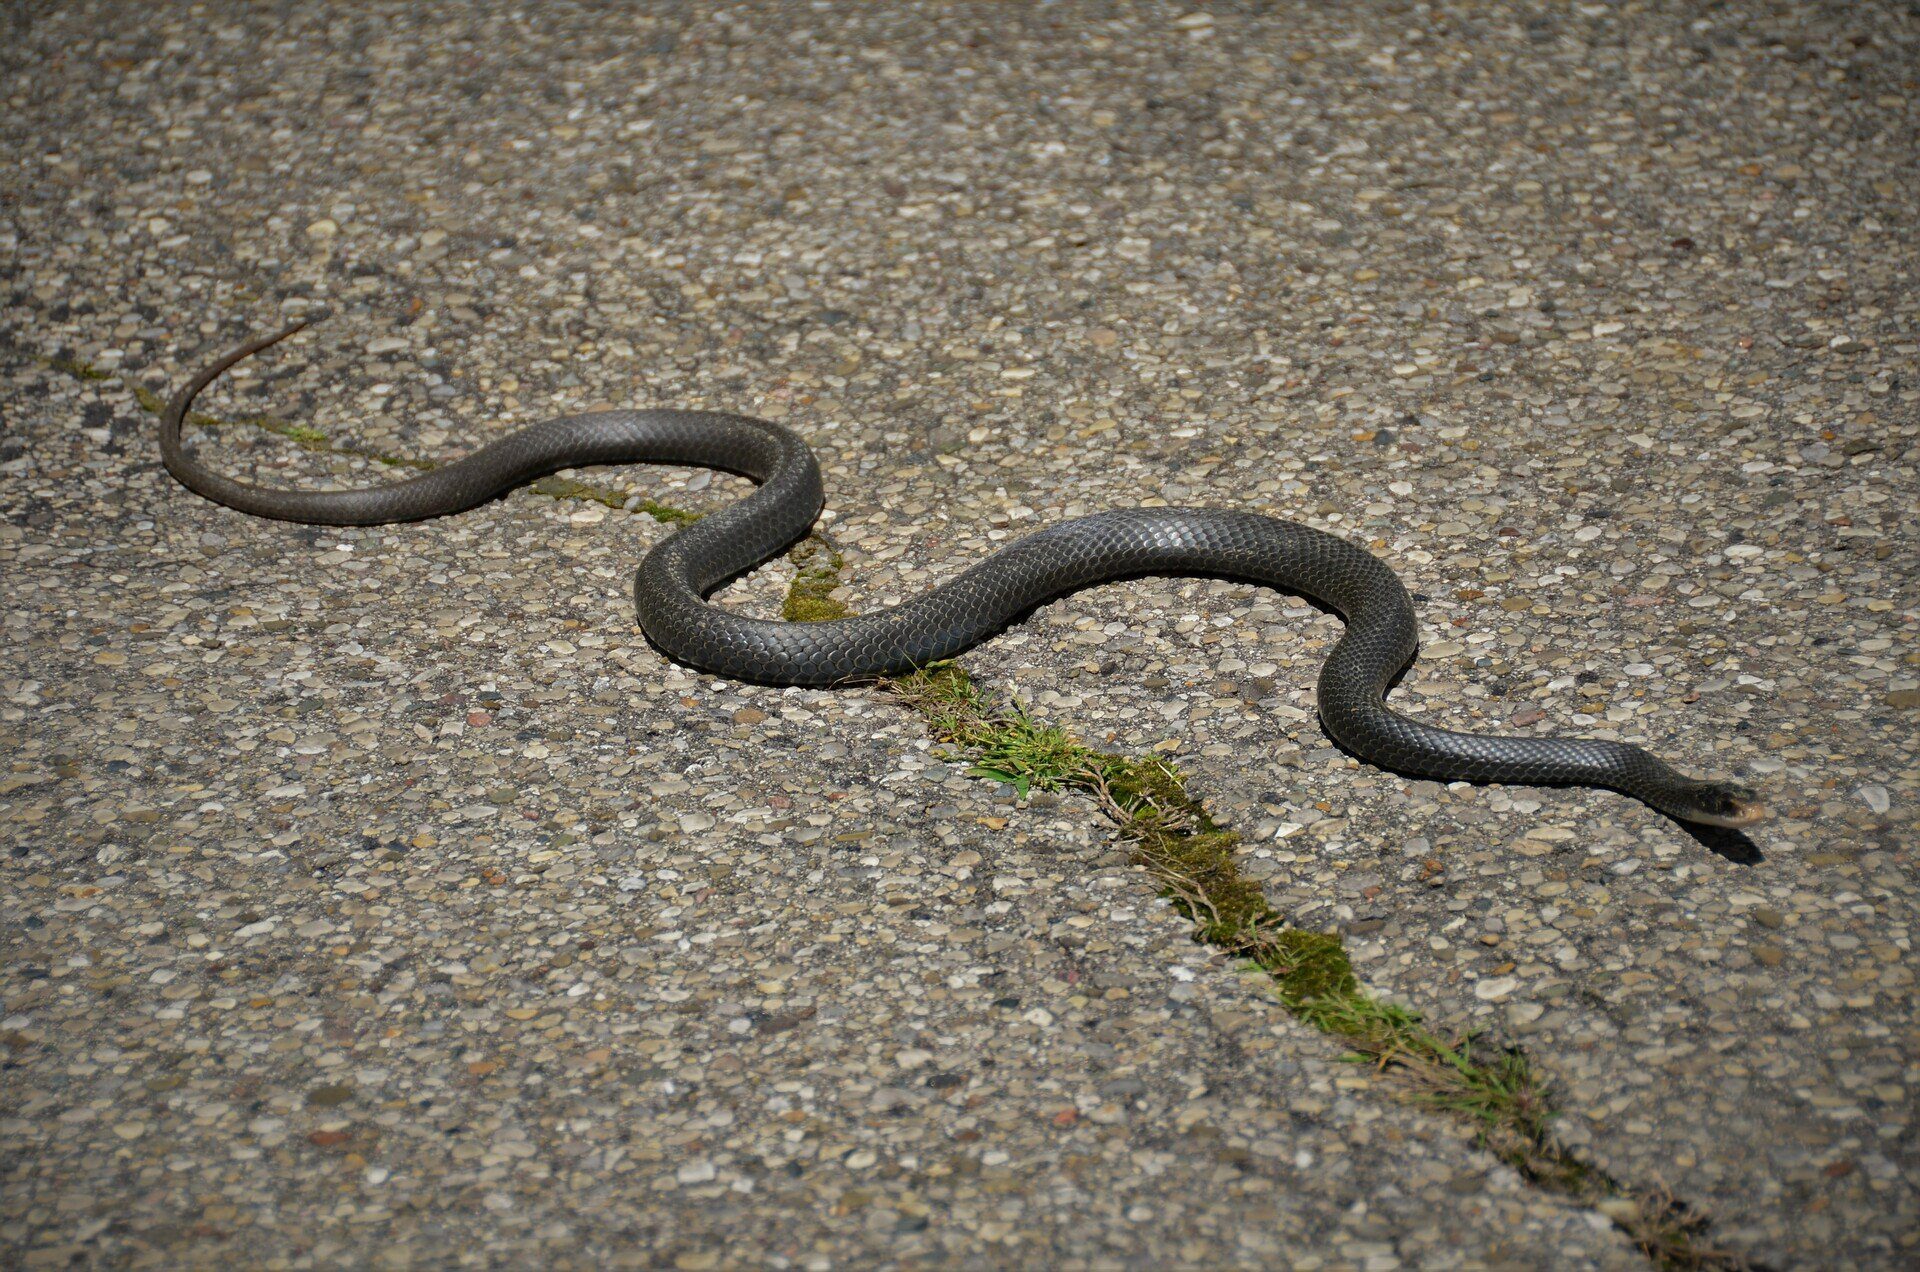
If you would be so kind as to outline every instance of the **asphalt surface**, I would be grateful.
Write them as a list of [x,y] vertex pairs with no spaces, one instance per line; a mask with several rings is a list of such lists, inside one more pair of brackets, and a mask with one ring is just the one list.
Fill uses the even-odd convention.
[[[633,509],[527,491],[446,521],[345,533],[255,521],[197,501],[159,468],[148,405],[208,354],[301,314],[331,317],[208,394],[208,413],[295,421],[199,430],[224,470],[286,485],[370,483],[534,420],[599,404],[701,406],[784,419],[820,450],[849,604],[878,609],[1061,517],[1152,501],[1265,511],[1366,541],[1418,594],[1425,651],[1397,699],[1455,727],[1619,737],[1762,788],[1778,815],[1747,842],[1705,841],[1613,794],[1413,783],[1348,760],[1318,730],[1310,690],[1338,623],[1292,599],[1207,580],[1143,580],[1062,599],[963,660],[978,681],[1104,748],[1170,754],[1247,843],[1242,865],[1300,925],[1341,930],[1369,986],[1445,1027],[1499,1030],[1556,1086],[1565,1141],[1634,1187],[1663,1185],[1712,1214],[1719,1246],[1780,1267],[1903,1268],[1916,1260],[1913,945],[1920,655],[1916,554],[1920,18],[1910,6],[1735,3],[1700,5],[1160,6],[9,5],[0,16],[1,828],[0,1261],[14,1266],[949,1266],[1646,1267],[1606,1217],[1522,1181],[1451,1118],[1409,1105],[1188,935],[1083,801],[1018,798],[944,760],[916,717],[876,690],[764,690],[681,671],[647,646],[631,619],[631,567],[669,529],[637,500],[700,512],[739,496],[737,478],[655,468],[578,474],[635,496]],[[774,615],[794,568],[777,562],[727,590],[727,604]]]

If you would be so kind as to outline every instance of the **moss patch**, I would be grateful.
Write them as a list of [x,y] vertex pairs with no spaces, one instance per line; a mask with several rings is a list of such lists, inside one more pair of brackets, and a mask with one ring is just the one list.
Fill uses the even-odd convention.
[[1291,1015],[1338,1040],[1409,1099],[1471,1121],[1481,1143],[1533,1182],[1603,1212],[1662,1269],[1735,1269],[1749,1266],[1742,1258],[1707,1244],[1704,1218],[1663,1191],[1633,1190],[1580,1159],[1552,1135],[1552,1095],[1518,1047],[1496,1045],[1476,1034],[1448,1040],[1430,1031],[1417,1013],[1374,996],[1361,985],[1338,935],[1288,927],[1255,883],[1240,874],[1233,859],[1239,837],[1214,822],[1173,765],[1158,757],[1135,758],[1094,750],[1061,729],[1036,723],[1021,705],[990,700],[955,664],[940,664],[891,682],[891,690],[922,715],[937,738],[962,750],[974,775],[1011,784],[1023,796],[1034,790],[1081,792],[1095,798],[1133,847],[1134,856],[1191,926],[1195,939],[1245,960]]
[[702,514],[681,509],[647,498],[636,498],[622,490],[555,475],[541,478],[527,488],[534,493],[559,500],[573,500],[598,503],[616,510],[641,512],[665,524],[686,524],[699,520]]
[[63,357],[50,357],[43,359],[44,364],[51,369],[85,382],[95,382],[108,380],[113,378],[111,373],[100,370],[81,358],[70,356]]
[[[191,426],[214,428],[253,428],[287,438],[312,451],[365,458],[386,464],[430,469],[435,464],[385,454],[353,445],[333,442],[323,430],[266,415],[227,418],[199,412],[189,412],[185,422]],[[139,383],[128,382],[138,405],[150,414],[159,415],[165,410],[165,399]]]
[[801,540],[787,553],[797,572],[782,603],[782,617],[789,622],[817,622],[837,620],[849,616],[847,605],[830,595],[840,584],[840,576],[844,563],[841,553],[817,531]]

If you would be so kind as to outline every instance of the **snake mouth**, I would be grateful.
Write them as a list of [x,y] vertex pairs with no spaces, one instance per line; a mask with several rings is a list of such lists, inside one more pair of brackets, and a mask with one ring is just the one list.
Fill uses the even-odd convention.
[[1699,824],[1728,829],[1742,829],[1765,821],[1769,814],[1767,807],[1761,800],[1750,795],[1726,794],[1714,801],[1712,806],[1690,809],[1684,816],[1685,820]]

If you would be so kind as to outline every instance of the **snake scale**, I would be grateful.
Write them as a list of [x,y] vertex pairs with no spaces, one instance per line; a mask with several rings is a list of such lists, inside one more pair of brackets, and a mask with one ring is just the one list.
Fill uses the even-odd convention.
[[778,685],[824,686],[907,672],[970,649],[1044,601],[1089,585],[1144,575],[1223,576],[1300,594],[1340,614],[1347,625],[1318,676],[1318,707],[1325,729],[1338,744],[1370,763],[1401,774],[1443,780],[1605,788],[1631,796],[1678,820],[1719,827],[1750,826],[1766,811],[1752,791],[1736,783],[1689,778],[1639,746],[1607,740],[1469,734],[1431,726],[1393,712],[1384,696],[1417,653],[1417,623],[1410,596],[1390,568],[1358,545],[1299,524],[1250,512],[1170,507],[1115,510],[1068,521],[1030,535],[911,601],[872,614],[816,623],[768,621],[732,613],[706,601],[714,589],[781,552],[809,531],[823,506],[823,484],[814,454],[801,436],[778,424],[733,414],[662,409],[610,411],[547,419],[410,480],[360,490],[290,491],[250,486],[215,473],[192,457],[181,431],[194,397],[230,366],[302,329],[302,323],[237,348],[203,369],[172,398],[161,417],[160,444],[165,466],[180,483],[201,496],[251,515],[310,524],[369,525],[426,519],[464,511],[563,467],[644,462],[705,467],[741,474],[759,484],[748,497],[676,531],[645,554],[634,585],[638,620],[648,639],[676,662],[724,677]]

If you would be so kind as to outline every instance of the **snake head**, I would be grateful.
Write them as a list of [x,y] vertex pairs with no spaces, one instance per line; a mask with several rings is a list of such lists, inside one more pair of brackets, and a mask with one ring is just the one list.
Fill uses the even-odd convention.
[[1766,806],[1753,789],[1736,783],[1703,781],[1691,784],[1673,803],[1672,815],[1694,823],[1733,829],[1749,827],[1765,819],[1767,815]]

